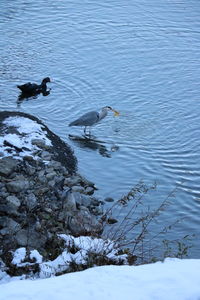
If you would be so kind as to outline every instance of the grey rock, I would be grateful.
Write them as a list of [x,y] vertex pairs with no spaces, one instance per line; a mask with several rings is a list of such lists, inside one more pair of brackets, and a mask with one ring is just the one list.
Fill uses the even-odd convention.
[[52,173],[47,173],[46,176],[47,180],[51,180],[52,179],[57,175],[56,172],[50,172]]
[[47,207],[46,208],[45,206],[44,211],[50,214],[54,213],[53,212],[51,208]]
[[14,170],[17,166],[19,162],[18,160],[14,159],[11,157],[3,157],[0,161],[0,175],[7,176],[9,176]]
[[69,219],[68,226],[68,227],[72,233],[72,234],[77,235],[94,234],[102,232],[102,224],[92,215],[91,215],[87,209],[82,210],[77,212],[75,216]]
[[102,207],[93,207],[92,209],[91,207],[92,214],[96,215],[94,216],[99,216],[103,214],[103,210]]
[[80,178],[83,184],[86,186],[94,187],[95,185],[95,184],[84,177],[82,176],[80,176]]
[[41,234],[33,230],[34,231],[30,231],[30,233],[28,243],[29,247],[35,248],[35,249],[37,248],[44,247],[45,244],[47,240],[47,238],[45,234]]
[[18,246],[23,247],[31,247],[37,249],[45,245],[45,244],[47,240],[46,236],[41,234],[33,229],[28,229],[30,230],[25,229],[21,229],[23,230],[18,231],[16,235],[16,239]]
[[7,208],[8,204],[7,206],[4,202],[3,204],[0,204],[0,211],[1,213],[4,212],[2,213],[7,213]]
[[102,204],[102,200],[101,202],[95,198],[91,198],[91,205],[94,206],[100,206],[98,205]]
[[32,145],[37,145],[35,146],[41,147],[45,146],[45,141],[41,139],[32,139],[31,141]]
[[48,192],[49,190],[49,188],[48,187],[45,187],[38,189],[34,191],[35,195],[39,195],[37,196],[42,195]]
[[51,166],[46,166],[45,170],[46,174],[49,173],[55,172],[54,171],[54,170],[52,166],[50,165]]
[[46,146],[45,140],[41,139],[32,139],[31,141],[32,145],[35,145],[40,148],[45,149],[47,150],[51,148],[53,146],[47,145]]
[[14,193],[19,193],[19,192],[27,190],[29,187],[29,182],[26,180],[15,180],[8,182],[6,185],[8,191]]
[[75,196],[72,190],[70,188],[68,191],[64,191],[61,198],[63,203],[63,210],[67,211],[71,211],[73,212],[77,210],[76,205],[76,201]]
[[18,216],[19,214],[17,211],[17,207],[12,205],[13,204],[0,204],[0,212],[8,215]]
[[84,193],[85,190],[84,187],[77,185],[73,186],[72,187],[72,191],[75,192]]
[[16,235],[16,240],[19,246],[27,246],[28,244],[28,230],[23,229],[19,231],[18,231]]
[[9,180],[6,181],[9,182],[11,178],[12,179],[16,179],[14,180],[18,179],[15,177],[19,177],[18,176],[17,172],[13,171],[9,176]]
[[0,230],[0,235],[4,236],[9,234],[13,234],[8,228],[4,228]]
[[54,188],[56,185],[56,181],[54,180],[50,180],[48,183],[48,185],[52,188]]
[[58,218],[57,218],[59,222],[64,221],[67,216],[66,212],[62,211],[58,214]]
[[31,156],[27,155],[23,157],[24,160],[29,161],[33,161],[34,160],[33,156],[29,155]]
[[81,182],[81,180],[80,176],[71,176],[73,177],[69,177],[65,178],[64,183],[64,185],[66,185],[70,187],[77,185]]
[[27,206],[30,210],[36,207],[38,203],[37,199],[35,195],[36,194],[31,193],[29,194],[28,194],[26,198],[26,202]]
[[51,164],[52,168],[56,170],[62,169],[61,168],[62,166],[60,162],[54,161],[52,159]]
[[42,151],[40,155],[40,157],[44,160],[48,160],[46,161],[51,160],[51,154],[47,151]]
[[75,198],[76,202],[77,203],[82,206],[89,207],[91,204],[91,198],[88,196],[78,193],[74,193]]
[[35,174],[36,170],[35,168],[29,165],[27,165],[26,168],[26,173],[31,176],[34,174]]
[[60,170],[63,174],[65,177],[69,176],[69,173],[66,168],[62,166]]
[[2,200],[2,198],[7,198],[5,197],[9,196],[9,193],[8,193],[6,188],[4,187],[3,186],[0,190],[0,200]]
[[0,219],[0,227],[4,227],[8,225],[6,223],[8,218],[9,217],[4,216],[1,216]]
[[4,216],[2,217],[0,217],[0,227],[2,227],[4,228],[0,230],[0,232],[2,235],[6,235],[10,234],[10,235],[14,234],[21,229],[21,228],[20,224],[15,221],[11,218]]
[[10,195],[10,197],[9,195],[6,199],[7,203],[11,205],[16,206],[17,209],[21,204],[21,201],[15,196]]
[[108,197],[104,199],[104,201],[109,202],[114,202],[114,199],[110,197]]
[[107,221],[108,224],[114,224],[118,222],[118,220],[114,218],[108,218]]
[[61,175],[57,176],[57,174],[54,179],[55,179],[56,183],[58,183],[63,182],[64,178],[65,177]]
[[43,169],[44,170],[40,170],[38,173],[38,177],[42,177],[45,176],[45,170]]
[[92,195],[94,192],[94,188],[90,186],[89,186],[85,188],[84,193],[90,195]]
[[38,179],[41,184],[42,182],[42,184],[47,182],[46,177],[45,175],[40,175],[42,174],[38,175]]
[[35,225],[35,230],[39,232],[40,230],[41,232],[42,227],[41,223],[38,221],[37,221]]

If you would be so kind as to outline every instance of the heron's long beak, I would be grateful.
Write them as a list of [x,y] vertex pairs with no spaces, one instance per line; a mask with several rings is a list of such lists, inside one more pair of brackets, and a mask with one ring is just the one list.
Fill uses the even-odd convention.
[[111,110],[114,112],[114,116],[119,116],[120,113],[117,111],[113,109]]

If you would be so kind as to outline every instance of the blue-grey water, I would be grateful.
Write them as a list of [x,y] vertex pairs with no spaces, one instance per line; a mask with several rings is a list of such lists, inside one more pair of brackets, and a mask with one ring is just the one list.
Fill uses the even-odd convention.
[[[70,1],[19,0],[9,1],[1,0],[0,5],[0,110],[16,110],[30,113],[42,119],[49,128],[72,146],[79,162],[79,172],[96,183],[99,189],[96,194],[99,198],[112,197],[116,200],[123,196],[141,179],[149,186],[157,181],[157,190],[144,199],[145,203],[154,208],[158,206],[175,187],[175,195],[171,200],[171,204],[161,215],[159,224],[151,228],[173,223],[178,219],[184,218],[171,232],[167,238],[176,239],[188,234],[195,234],[189,256],[194,258],[200,256],[200,4],[199,0],[135,0],[121,1],[117,0],[101,1],[94,0]],[[120,116],[114,118],[111,113],[98,125],[91,130],[98,142],[85,143],[69,139],[69,134],[82,136],[82,128],[67,127],[70,122],[83,113],[101,108],[106,105],[111,106],[120,112]],[[40,95],[36,98],[17,102],[19,92],[15,85],[29,81],[38,82],[48,75],[52,80],[50,94],[45,97]],[[158,237],[156,246],[160,247],[162,243]]]

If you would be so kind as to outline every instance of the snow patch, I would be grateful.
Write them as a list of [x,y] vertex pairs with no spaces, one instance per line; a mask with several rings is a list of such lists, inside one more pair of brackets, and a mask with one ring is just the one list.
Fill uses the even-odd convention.
[[[73,263],[79,265],[87,265],[87,263],[90,258],[90,253],[95,253],[101,256],[103,255],[108,258],[117,263],[122,260],[124,264],[128,264],[127,255],[125,254],[118,255],[119,249],[112,241],[108,240],[104,240],[100,238],[95,238],[86,236],[75,237],[71,235],[61,234],[58,236],[63,239],[65,242],[67,249],[53,261],[43,262],[40,266],[40,278],[45,278],[54,276],[59,273],[66,271],[70,268],[70,264]],[[71,248],[76,249],[76,253],[71,253],[70,250]]]
[[18,266],[25,260],[26,254],[26,248],[22,247],[20,248],[19,248],[16,250],[15,251],[13,255],[13,259],[11,263],[15,265],[19,265]]
[[[38,158],[35,152],[41,149],[36,145],[32,145],[32,140],[37,139],[43,140],[47,146],[52,146],[51,141],[46,137],[47,132],[43,128],[45,127],[39,124],[35,121],[28,118],[17,116],[12,117],[7,117],[2,123],[8,127],[15,127],[19,135],[16,133],[6,133],[6,127],[5,130],[5,134],[0,137],[0,148],[1,156],[10,156],[12,153],[12,156],[19,159],[27,155],[32,156],[36,159]],[[8,145],[10,143],[12,147]]]
[[42,263],[43,258],[41,254],[40,256],[40,253],[36,250],[31,250],[30,253],[30,259],[35,259],[36,263],[40,263],[38,264]]
[[153,264],[149,264],[138,266],[106,266],[90,268],[84,271],[67,274],[42,280],[28,280],[12,281],[6,284],[1,284],[0,300],[12,300],[33,299],[42,300],[46,299],[57,300],[71,299],[78,300],[100,300],[104,299],[115,300],[119,300],[123,299],[130,300],[136,299],[145,300],[167,300],[171,299],[176,300],[200,300],[200,259],[182,259],[164,260],[164,263],[158,262]]

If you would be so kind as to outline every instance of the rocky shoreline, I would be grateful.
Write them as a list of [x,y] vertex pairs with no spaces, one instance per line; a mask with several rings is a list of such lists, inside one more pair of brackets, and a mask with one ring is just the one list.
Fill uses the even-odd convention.
[[[11,263],[12,259],[12,254],[17,248],[24,247],[29,250],[34,249],[40,252],[45,259],[55,258],[60,247],[60,241],[57,234],[70,234],[74,236],[87,235],[99,235],[102,231],[102,223],[98,216],[102,215],[102,203],[92,196],[96,188],[94,184],[77,173],[77,161],[70,147],[63,142],[35,117],[26,114],[15,112],[0,112],[0,133],[1,137],[0,162],[0,260],[3,265],[8,267]],[[27,133],[20,132],[19,127],[13,125],[13,123],[7,124],[5,120],[12,121],[15,117],[26,119],[41,125],[43,132],[50,141],[49,145],[46,141],[44,137],[31,139],[31,147],[27,148],[19,143],[25,135],[27,139]],[[14,119],[16,123],[21,119]]]

